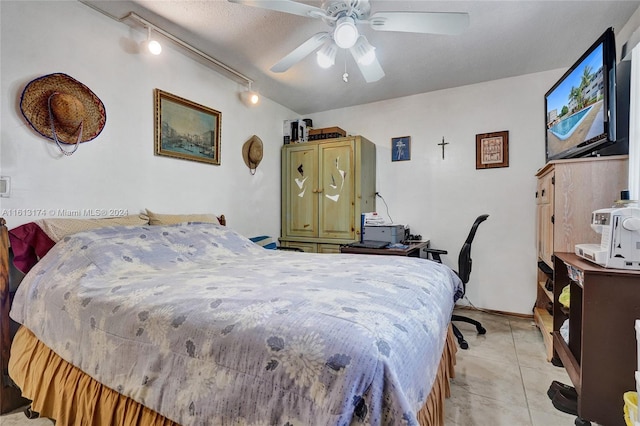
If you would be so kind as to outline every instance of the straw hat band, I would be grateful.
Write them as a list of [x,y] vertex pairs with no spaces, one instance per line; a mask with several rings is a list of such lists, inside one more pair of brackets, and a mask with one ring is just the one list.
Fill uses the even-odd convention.
[[[84,108],[78,99],[71,95],[65,95],[55,92],[48,97],[48,109],[52,135],[55,142],[62,154],[69,156],[73,154],[77,149],[82,138],[83,130]],[[60,122],[64,128],[72,127],[75,129],[75,125],[79,123],[78,130],[76,131],[78,135],[72,150],[68,151],[62,147],[61,143],[58,137],[55,126],[56,122]]]

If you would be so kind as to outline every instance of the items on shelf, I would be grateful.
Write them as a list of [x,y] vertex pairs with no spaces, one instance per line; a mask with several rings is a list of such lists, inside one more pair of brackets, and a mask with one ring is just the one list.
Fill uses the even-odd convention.
[[623,408],[625,423],[631,426],[637,424],[638,418],[638,393],[634,391],[628,391],[623,394],[624,408]]
[[569,319],[566,319],[563,323],[560,329],[560,334],[563,339],[566,343],[568,346],[570,337],[569,332]]
[[558,300],[565,308],[569,308],[570,306],[570,285],[568,285],[563,288]]
[[346,137],[346,131],[338,127],[329,127],[327,128],[311,129],[308,134],[309,140],[317,140],[330,139],[342,137]]
[[369,212],[367,213],[363,213],[363,217],[364,221],[363,225],[382,225],[386,224],[386,220],[380,215],[376,212]]
[[294,119],[292,120],[284,120],[283,127],[283,140],[284,144],[295,143],[301,143],[309,141],[309,132],[313,124],[311,119]]
[[584,281],[584,276],[583,271],[582,271],[574,266],[569,264],[565,263],[567,270],[569,279],[576,282],[577,283],[582,286]]
[[347,132],[339,127],[331,127],[314,129],[312,119],[304,118],[306,119],[298,118],[299,119],[284,120],[283,125],[283,144],[298,143],[302,143],[310,141],[329,139],[333,139],[347,136]]

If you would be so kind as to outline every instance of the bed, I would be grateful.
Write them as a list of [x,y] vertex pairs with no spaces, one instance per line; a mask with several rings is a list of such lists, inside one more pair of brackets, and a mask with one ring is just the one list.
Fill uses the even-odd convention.
[[168,226],[109,226],[69,235],[57,242],[32,268],[18,288],[9,315],[21,325],[12,342],[8,373],[27,399],[32,401],[32,410],[56,420],[57,424],[170,425],[443,425],[443,402],[448,393],[456,351],[450,328],[450,316],[462,283],[448,267],[422,259],[385,256],[298,253],[265,250],[226,226],[209,223],[182,223]]

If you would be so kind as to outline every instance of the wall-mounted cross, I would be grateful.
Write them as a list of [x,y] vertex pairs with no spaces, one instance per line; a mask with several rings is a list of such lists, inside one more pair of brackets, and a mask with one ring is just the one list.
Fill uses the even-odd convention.
[[442,159],[446,158],[445,157],[445,145],[450,144],[447,142],[445,142],[444,136],[441,143],[437,144],[438,146],[442,146]]

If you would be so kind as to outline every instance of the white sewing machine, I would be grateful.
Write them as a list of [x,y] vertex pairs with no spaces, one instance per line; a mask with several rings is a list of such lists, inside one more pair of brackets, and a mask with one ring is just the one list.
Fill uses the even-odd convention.
[[577,255],[606,268],[631,269],[640,270],[640,207],[624,207],[622,208],[614,208],[600,209],[593,212],[591,226],[596,232],[602,235],[600,244],[576,244],[575,251]]

